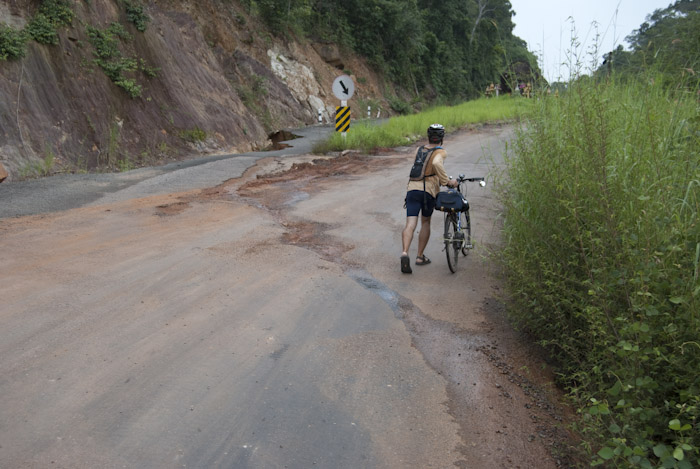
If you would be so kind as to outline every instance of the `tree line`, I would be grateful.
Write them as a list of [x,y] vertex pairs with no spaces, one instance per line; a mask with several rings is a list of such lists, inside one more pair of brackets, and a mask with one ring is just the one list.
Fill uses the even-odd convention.
[[391,81],[411,94],[410,100],[453,103],[477,96],[492,82],[498,83],[502,74],[515,62],[525,62],[533,69],[537,69],[537,59],[527,48],[525,41],[513,35],[513,18],[515,14],[508,0],[264,0],[240,0],[250,13],[258,15],[276,35],[296,35],[317,41],[333,42],[366,57],[371,65]]
[[605,60],[602,67],[598,70],[599,74],[635,75],[642,71],[652,68],[659,72],[665,82],[671,84],[682,82],[692,88],[697,88],[700,83],[700,3],[696,0],[677,0],[666,8],[658,9],[648,16],[642,25],[625,39],[630,45],[630,50],[624,50],[621,45],[604,56]]

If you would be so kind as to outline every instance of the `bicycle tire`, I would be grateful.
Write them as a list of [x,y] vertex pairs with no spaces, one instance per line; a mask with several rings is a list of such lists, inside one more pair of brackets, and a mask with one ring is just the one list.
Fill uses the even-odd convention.
[[454,214],[447,214],[445,217],[445,229],[444,234],[445,250],[449,269],[452,273],[456,272],[458,257],[459,259],[459,252],[462,241],[457,239],[457,222]]
[[466,257],[468,253],[473,247],[471,233],[471,227],[470,216],[469,211],[465,211],[459,216],[463,219],[461,220],[462,230],[464,234],[465,241],[462,247],[462,254]]

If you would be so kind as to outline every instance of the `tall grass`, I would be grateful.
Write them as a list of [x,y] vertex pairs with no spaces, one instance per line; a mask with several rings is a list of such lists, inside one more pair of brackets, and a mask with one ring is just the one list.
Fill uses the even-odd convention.
[[439,123],[445,126],[448,132],[470,124],[507,120],[511,120],[532,106],[531,100],[505,96],[498,98],[485,98],[468,102],[455,106],[447,106],[437,107],[418,114],[394,117],[379,125],[367,121],[353,122],[345,138],[338,132],[333,133],[329,139],[315,146],[314,152],[319,153],[349,149],[359,149],[366,151],[382,147],[396,147],[411,144],[421,138],[425,137],[428,126],[434,123]]
[[502,256],[515,306],[510,311],[513,320],[536,336],[559,361],[562,378],[581,405],[582,424],[594,465],[605,464],[623,467],[698,467],[700,442],[700,221],[700,117],[694,92],[670,91],[648,76],[632,82],[577,80],[562,97],[539,100],[530,118],[524,122],[506,158],[507,168],[499,186],[504,209],[505,246]]

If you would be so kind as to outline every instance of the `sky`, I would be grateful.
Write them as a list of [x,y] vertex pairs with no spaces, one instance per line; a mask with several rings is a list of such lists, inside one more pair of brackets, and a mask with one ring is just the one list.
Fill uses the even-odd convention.
[[[540,68],[545,78],[550,82],[562,80],[566,81],[570,76],[570,66],[560,64],[575,63],[569,57],[576,56],[583,62],[584,72],[590,71],[594,56],[589,51],[597,45],[599,54],[595,55],[598,64],[602,63],[602,55],[622,45],[626,49],[630,49],[625,38],[638,28],[654,10],[667,7],[673,0],[588,0],[582,1],[560,0],[509,0],[516,15],[512,18],[515,25],[513,33],[527,42],[528,48],[538,57]],[[580,45],[572,50],[572,37],[576,37]],[[597,26],[597,41],[594,21]],[[575,31],[572,35],[572,26]]]

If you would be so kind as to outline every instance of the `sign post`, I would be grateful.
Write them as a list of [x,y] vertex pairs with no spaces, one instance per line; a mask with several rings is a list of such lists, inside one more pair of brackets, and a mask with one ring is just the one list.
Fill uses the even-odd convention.
[[336,131],[341,132],[344,139],[350,126],[350,120],[351,114],[350,109],[347,104],[347,101],[354,95],[354,82],[348,75],[341,75],[335,79],[332,88],[334,95],[341,101],[341,105],[336,108]]
[[350,128],[350,122],[351,112],[349,106],[337,106],[336,109],[336,118],[335,125],[336,131],[345,133]]

